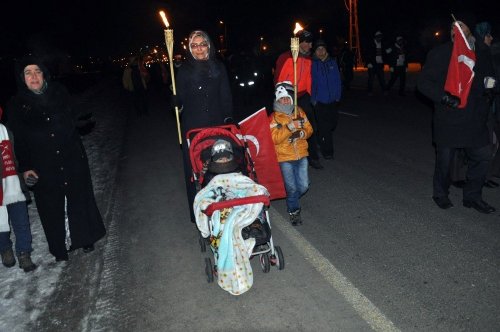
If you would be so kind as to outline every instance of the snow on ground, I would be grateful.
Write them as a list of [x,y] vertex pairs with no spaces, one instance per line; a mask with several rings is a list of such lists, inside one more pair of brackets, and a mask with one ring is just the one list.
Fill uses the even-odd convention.
[[[36,320],[44,310],[47,302],[54,290],[66,264],[71,264],[71,256],[69,262],[56,263],[49,251],[34,201],[29,206],[29,211],[33,241],[32,260],[38,265],[38,269],[31,273],[26,273],[22,270],[17,265],[9,269],[0,264],[0,331],[23,332],[27,330],[27,324]],[[126,120],[127,111],[121,108],[119,102],[113,104],[113,100],[117,101],[120,96],[119,86],[107,80],[74,97],[76,104],[83,109],[92,113],[97,124],[91,133],[83,137],[83,142],[86,148],[93,179],[94,189],[100,210],[104,218],[109,205],[116,172],[117,164],[123,137],[123,130]]]

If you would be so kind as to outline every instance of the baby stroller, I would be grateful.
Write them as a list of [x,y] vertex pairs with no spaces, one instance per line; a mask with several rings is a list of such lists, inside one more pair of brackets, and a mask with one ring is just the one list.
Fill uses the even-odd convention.
[[[270,272],[270,266],[275,266],[280,270],[284,269],[285,263],[281,248],[274,245],[271,231],[271,227],[268,209],[270,205],[269,195],[266,189],[258,183],[256,174],[247,144],[239,130],[234,124],[215,127],[193,129],[188,132],[186,137],[189,150],[192,173],[192,180],[197,188],[196,206],[198,201],[205,199],[204,205],[194,212],[197,217],[197,225],[200,232],[199,244],[202,252],[206,251],[207,241],[214,255],[214,265],[209,257],[205,258],[205,270],[208,283],[213,282],[216,275],[220,286],[222,277],[219,273],[220,258],[225,255],[221,252],[221,241],[224,241],[224,235],[220,231],[225,225],[219,225],[217,221],[230,211],[238,211],[240,218],[250,217],[254,220],[244,220],[244,228],[240,223],[241,233],[236,228],[236,238],[240,235],[241,240],[255,243],[252,248],[248,258],[259,257],[261,268],[264,273]],[[212,174],[210,165],[213,161],[214,149],[219,149],[218,143],[222,141],[229,143],[232,162],[238,168],[227,174]],[[236,239],[229,251],[245,250]],[[241,220],[232,220],[237,224]],[[200,194],[207,197],[200,198]],[[247,209],[242,212],[242,208]]]

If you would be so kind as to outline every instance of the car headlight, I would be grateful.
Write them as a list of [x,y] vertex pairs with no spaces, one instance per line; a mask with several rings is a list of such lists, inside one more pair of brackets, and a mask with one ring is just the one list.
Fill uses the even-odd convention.
[[255,72],[253,73],[256,78],[258,75],[258,74],[259,73]]
[[255,84],[255,82],[253,81],[248,81],[248,85],[251,86]]
[[238,84],[241,86],[244,87],[245,85],[246,84],[242,82]]

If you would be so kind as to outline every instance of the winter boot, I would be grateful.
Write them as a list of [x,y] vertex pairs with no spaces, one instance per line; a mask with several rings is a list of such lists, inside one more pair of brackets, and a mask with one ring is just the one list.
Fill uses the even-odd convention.
[[290,219],[290,221],[293,226],[297,226],[298,224],[302,224],[302,222],[300,214],[300,209],[297,210],[289,213]]
[[13,251],[12,249],[9,249],[1,253],[1,256],[2,262],[4,266],[9,268],[14,266],[16,262]]
[[31,253],[26,252],[22,252],[18,254],[19,267],[23,269],[25,273],[35,270],[37,267],[38,266],[34,264],[31,259],[30,254]]

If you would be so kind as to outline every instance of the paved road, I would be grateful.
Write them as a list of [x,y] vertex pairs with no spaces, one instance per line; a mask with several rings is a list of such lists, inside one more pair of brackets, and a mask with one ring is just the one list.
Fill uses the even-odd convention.
[[[461,206],[461,192],[453,188],[450,196],[456,207],[445,212],[435,207],[431,199],[431,182],[433,166],[433,149],[431,143],[431,110],[411,95],[405,98],[381,95],[369,98],[359,89],[346,94],[335,140],[335,161],[324,161],[325,170],[310,170],[311,189],[303,199],[303,226],[294,228],[287,224],[284,201],[274,202],[271,212],[274,241],[283,248],[287,267],[281,271],[274,269],[267,275],[259,271],[258,261],[254,260],[255,282],[251,290],[238,298],[205,281],[203,258],[208,255],[200,252],[195,228],[189,221],[182,178],[181,157],[176,137],[174,119],[166,110],[166,103],[157,100],[150,116],[141,118],[131,116],[119,170],[109,231],[94,278],[98,279],[86,316],[76,311],[73,326],[82,330],[149,331],[366,331],[495,331],[500,327],[499,304],[500,292],[499,257],[500,213],[485,216]],[[500,208],[500,189],[485,189],[484,199]]]

